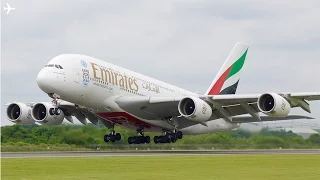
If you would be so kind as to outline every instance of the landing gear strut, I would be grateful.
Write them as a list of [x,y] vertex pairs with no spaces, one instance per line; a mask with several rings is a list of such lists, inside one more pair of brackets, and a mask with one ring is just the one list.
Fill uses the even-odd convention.
[[137,130],[138,134],[140,134],[140,137],[139,135],[137,136],[133,136],[128,138],[128,143],[131,144],[145,144],[143,143],[149,144],[150,142],[150,136],[144,136],[144,132],[143,134],[142,130]]
[[182,139],[183,135],[181,131],[176,131],[178,132],[173,131],[175,132],[166,132],[165,135],[161,136],[155,136],[154,138],[154,142],[155,144],[160,143],[175,143],[178,139]]
[[120,141],[121,139],[121,134],[119,133],[115,133],[114,127],[113,125],[111,133],[107,135],[104,135],[104,141],[107,142],[111,141],[112,142]]
[[59,108],[59,102],[60,96],[58,94],[52,93],[54,94],[48,95],[53,98],[52,103],[54,107],[55,108],[50,108],[49,110],[49,114],[52,115],[60,115],[61,111]]

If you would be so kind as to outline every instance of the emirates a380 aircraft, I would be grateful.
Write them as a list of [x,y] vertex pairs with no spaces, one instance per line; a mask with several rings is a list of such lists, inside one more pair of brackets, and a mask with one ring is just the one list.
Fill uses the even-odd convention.
[[[7,112],[8,119],[12,122],[25,125],[38,123],[45,125],[59,125],[66,119],[73,123],[73,116],[85,125],[88,120],[95,125],[100,121],[107,127],[111,129],[111,133],[104,136],[105,142],[113,142],[121,140],[121,134],[114,132],[114,126],[118,125],[137,131],[138,135],[128,138],[128,144],[150,143],[150,136],[144,136],[144,132],[159,132],[159,136],[154,136],[153,143],[170,143],[182,138],[185,133],[189,135],[211,133],[230,130],[239,127],[239,123],[295,119],[308,119],[312,117],[297,115],[289,115],[290,108],[299,107],[310,113],[310,108],[307,101],[320,100],[320,92],[308,93],[274,93],[252,94],[235,94],[240,78],[240,74],[244,64],[248,50],[248,46],[237,42],[216,77],[204,95],[200,95],[120,67],[92,57],[76,54],[64,54],[53,58],[39,73],[37,77],[37,83],[40,89],[46,93],[52,98],[52,102],[44,102],[28,103],[18,102],[8,103]],[[264,115],[259,115],[261,111]]]

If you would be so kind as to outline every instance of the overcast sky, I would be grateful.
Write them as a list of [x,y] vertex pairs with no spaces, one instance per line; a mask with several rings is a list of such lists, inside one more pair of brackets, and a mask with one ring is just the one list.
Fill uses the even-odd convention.
[[[203,0],[161,0],[156,1],[148,0],[141,1],[137,0],[111,0],[9,0],[1,2],[3,7],[6,2],[17,9],[12,11],[7,16],[2,10],[1,15],[2,44],[1,49],[1,121],[2,125],[12,124],[7,120],[5,113],[5,103],[15,101],[41,101],[50,99],[38,87],[35,79],[37,74],[52,57],[64,53],[78,53],[88,55],[141,73],[195,92],[205,93],[228,54],[236,42],[241,41],[250,46],[237,93],[258,93],[274,91],[296,92],[303,91],[320,91],[319,79],[320,75],[320,0],[314,0]],[[312,115],[319,120],[311,122],[320,124],[320,102],[311,102]],[[292,113],[308,114],[299,109],[295,109]]]

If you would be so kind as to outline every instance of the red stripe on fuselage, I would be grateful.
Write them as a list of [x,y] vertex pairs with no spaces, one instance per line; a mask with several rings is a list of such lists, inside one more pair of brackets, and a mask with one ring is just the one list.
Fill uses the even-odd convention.
[[231,65],[226,71],[222,74],[214,85],[209,92],[208,95],[217,95],[219,94],[224,83],[225,82],[232,67]]
[[120,124],[130,124],[140,128],[148,128],[148,129],[152,127],[154,125],[151,125],[129,114],[125,112],[100,112],[95,114],[106,120],[115,123],[122,125]]

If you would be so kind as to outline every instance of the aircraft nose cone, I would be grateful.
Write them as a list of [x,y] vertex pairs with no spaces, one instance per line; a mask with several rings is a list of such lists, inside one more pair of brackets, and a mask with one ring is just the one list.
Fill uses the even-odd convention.
[[44,69],[42,69],[38,74],[36,80],[38,85],[41,90],[47,93],[53,93],[51,92],[52,90],[52,89],[50,85],[49,77],[48,76],[48,72]]

